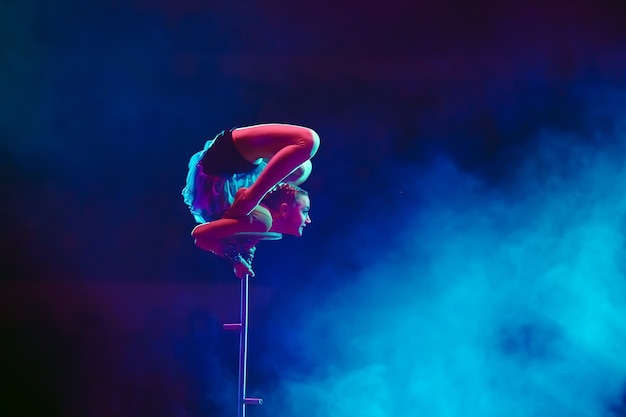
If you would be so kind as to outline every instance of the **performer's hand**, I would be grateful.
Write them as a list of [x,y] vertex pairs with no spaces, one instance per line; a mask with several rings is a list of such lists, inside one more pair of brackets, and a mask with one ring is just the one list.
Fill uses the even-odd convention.
[[255,274],[252,269],[251,265],[239,256],[237,260],[233,264],[234,271],[235,275],[239,278],[244,278],[246,274],[254,278]]
[[246,247],[244,247],[246,246],[242,247],[243,251],[242,256],[244,259],[250,266],[251,268],[256,250],[256,246]]

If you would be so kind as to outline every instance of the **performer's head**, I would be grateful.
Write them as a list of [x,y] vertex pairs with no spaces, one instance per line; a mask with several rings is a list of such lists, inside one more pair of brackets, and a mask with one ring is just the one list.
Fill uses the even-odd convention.
[[272,224],[271,231],[279,233],[294,235],[298,237],[302,235],[303,228],[311,222],[309,214],[310,206],[310,199],[307,191],[295,185],[287,183],[281,183],[267,193],[260,204],[268,208],[272,216]]

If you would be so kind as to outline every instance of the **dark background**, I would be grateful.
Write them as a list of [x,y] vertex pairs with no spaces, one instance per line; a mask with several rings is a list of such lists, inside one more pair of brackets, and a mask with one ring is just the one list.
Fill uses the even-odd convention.
[[[194,0],[54,2],[8,0],[0,6],[0,154],[2,183],[1,371],[0,411],[3,415],[124,416],[233,416],[236,378],[236,337],[221,332],[220,324],[237,318],[238,286],[227,263],[195,248],[188,233],[195,224],[181,198],[189,157],[221,129],[266,122],[296,123],[314,128],[323,140],[305,188],[311,193],[313,222],[301,238],[261,244],[255,261],[250,358],[250,389],[267,402],[249,415],[355,416],[418,415],[624,415],[626,368],[626,285],[621,266],[623,154],[626,101],[626,4],[620,1],[548,1],[515,5],[499,1],[286,2],[219,2]],[[465,325],[449,325],[461,311]],[[479,337],[467,328],[482,329]]]

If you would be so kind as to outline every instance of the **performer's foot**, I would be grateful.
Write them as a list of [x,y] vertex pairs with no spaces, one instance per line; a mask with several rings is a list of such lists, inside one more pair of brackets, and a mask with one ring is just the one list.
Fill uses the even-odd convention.
[[233,203],[229,209],[225,213],[223,217],[226,218],[239,218],[244,217],[250,214],[258,204],[259,202],[251,199],[248,192],[248,188],[240,188],[237,192]]

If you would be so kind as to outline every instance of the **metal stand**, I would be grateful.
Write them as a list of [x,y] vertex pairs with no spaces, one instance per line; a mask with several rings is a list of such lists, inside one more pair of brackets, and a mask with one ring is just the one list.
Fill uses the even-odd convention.
[[[263,401],[261,398],[250,398],[246,397],[247,379],[248,330],[249,306],[249,283],[250,277],[247,273],[241,280],[240,301],[240,323],[222,324],[225,330],[239,330],[239,361],[238,384],[238,417],[246,417],[246,405],[262,405]],[[270,240],[277,240],[282,238],[282,234],[268,232],[266,233],[240,233],[233,236],[233,238],[242,245],[251,241]]]

